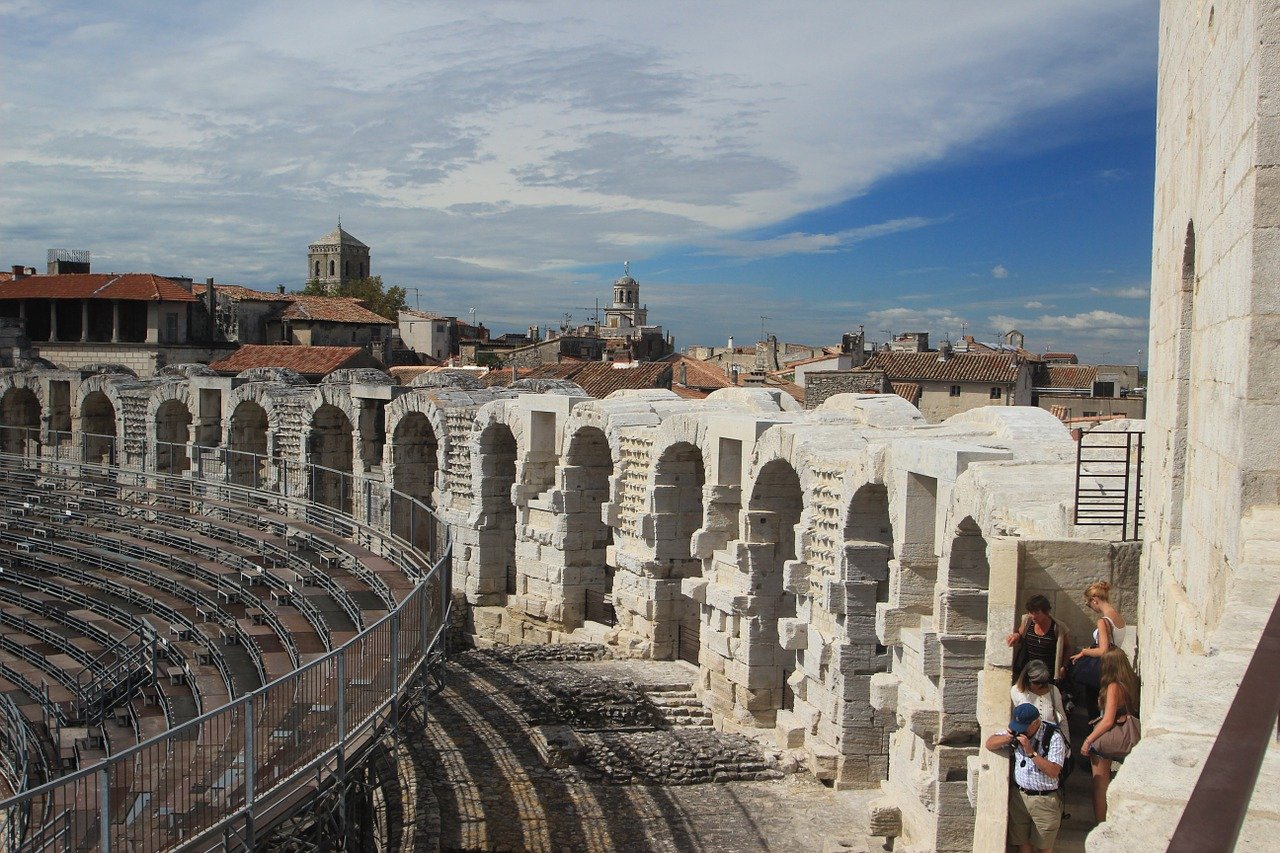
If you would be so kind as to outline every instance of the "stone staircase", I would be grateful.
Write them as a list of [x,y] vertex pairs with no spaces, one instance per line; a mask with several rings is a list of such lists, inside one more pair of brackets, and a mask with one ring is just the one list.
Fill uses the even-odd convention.
[[711,728],[713,724],[711,711],[704,707],[693,691],[691,685],[642,686],[641,690],[649,701],[656,707],[664,720],[673,728],[682,727]]

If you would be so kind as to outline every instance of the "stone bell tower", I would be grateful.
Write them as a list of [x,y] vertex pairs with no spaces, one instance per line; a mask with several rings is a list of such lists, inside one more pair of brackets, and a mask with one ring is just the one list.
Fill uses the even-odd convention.
[[338,225],[333,231],[310,244],[308,252],[308,265],[307,280],[319,280],[328,292],[335,292],[344,282],[370,277],[370,250],[368,246],[344,230],[339,219]]

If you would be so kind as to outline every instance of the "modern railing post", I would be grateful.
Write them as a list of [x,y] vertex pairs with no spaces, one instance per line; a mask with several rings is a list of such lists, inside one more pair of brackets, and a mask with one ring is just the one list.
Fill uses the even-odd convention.
[[391,688],[392,710],[392,725],[398,725],[399,719],[399,632],[400,624],[400,611],[392,611],[390,622],[391,634],[390,644],[391,660]]
[[111,823],[110,802],[110,779],[108,770],[105,766],[98,774],[99,843],[102,853],[109,853],[111,844],[111,834],[110,827]]
[[251,814],[255,795],[255,767],[256,763],[255,744],[255,729],[254,696],[250,695],[244,701],[244,721],[245,733],[244,738],[245,760],[245,810]]

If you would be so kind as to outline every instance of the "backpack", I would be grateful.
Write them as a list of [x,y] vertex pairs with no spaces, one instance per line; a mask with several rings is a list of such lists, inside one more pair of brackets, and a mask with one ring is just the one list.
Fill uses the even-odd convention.
[[1060,726],[1043,720],[1041,726],[1045,730],[1045,734],[1041,739],[1037,750],[1041,756],[1047,760],[1052,737],[1056,734],[1062,738],[1065,750],[1064,755],[1064,761],[1058,777],[1058,789],[1063,811],[1063,818],[1067,820],[1071,816],[1066,810],[1066,783],[1074,768],[1071,744],[1063,734]]

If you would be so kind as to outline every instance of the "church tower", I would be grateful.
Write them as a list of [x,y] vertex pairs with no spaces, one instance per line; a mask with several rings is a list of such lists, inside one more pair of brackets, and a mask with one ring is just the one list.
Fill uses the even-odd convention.
[[629,261],[624,263],[624,275],[615,281],[613,287],[613,303],[605,309],[605,329],[622,332],[637,330],[641,327],[647,325],[647,309],[640,304],[639,283],[629,275]]
[[328,292],[333,293],[344,283],[370,276],[370,250],[368,246],[344,230],[339,219],[338,225],[333,231],[310,244],[308,252],[308,280],[319,280]]

